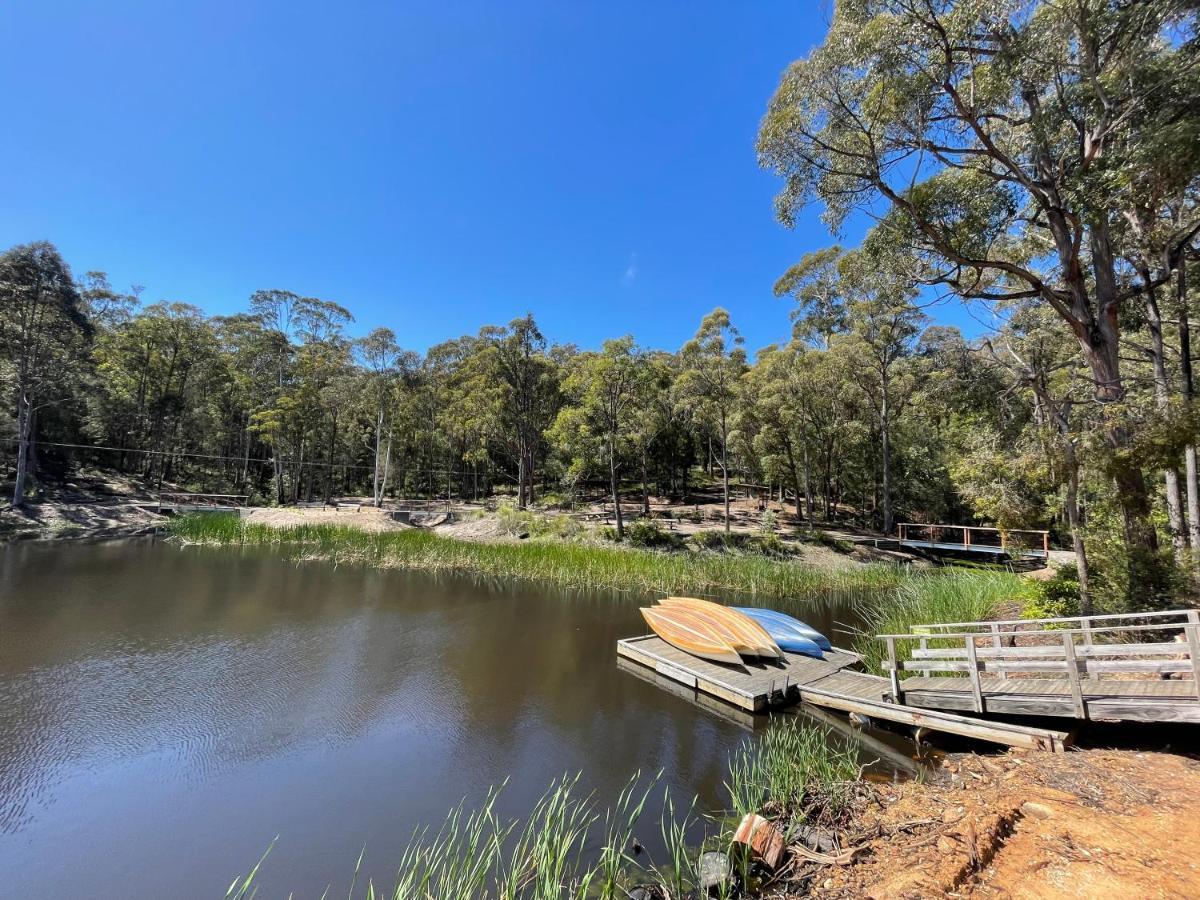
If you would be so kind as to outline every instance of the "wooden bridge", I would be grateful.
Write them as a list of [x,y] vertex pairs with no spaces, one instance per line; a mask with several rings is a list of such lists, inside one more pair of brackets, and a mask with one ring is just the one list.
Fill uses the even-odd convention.
[[1079,720],[1200,722],[1200,611],[1182,610],[1130,615],[917,625],[907,633],[878,636],[886,645],[886,678],[856,670],[857,655],[836,648],[821,660],[789,653],[785,662],[753,661],[736,667],[696,658],[651,635],[618,641],[618,655],[658,674],[694,697],[714,698],[753,714],[798,701],[893,722],[995,742],[1038,749],[1062,750],[1070,739],[1067,732],[984,718],[990,715],[1025,715]]
[[899,545],[930,550],[987,554],[995,556],[1022,557],[1049,557],[1049,532],[1041,530],[1005,530],[989,527],[907,523],[898,523],[897,528],[897,538]]

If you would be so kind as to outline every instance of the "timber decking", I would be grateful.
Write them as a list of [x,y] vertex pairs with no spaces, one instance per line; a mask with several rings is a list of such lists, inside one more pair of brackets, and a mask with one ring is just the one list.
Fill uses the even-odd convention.
[[848,670],[860,657],[842,650],[829,651],[822,660],[788,652],[783,663],[754,663],[737,667],[710,662],[678,650],[655,635],[618,640],[618,656],[639,664],[673,683],[668,690],[699,703],[701,698],[718,698],[749,713],[761,713],[772,707],[803,701],[820,706],[1014,746],[1062,751],[1069,737],[1063,732],[1001,723],[987,722],[946,712],[919,709],[894,703],[888,695],[891,686],[887,678]]

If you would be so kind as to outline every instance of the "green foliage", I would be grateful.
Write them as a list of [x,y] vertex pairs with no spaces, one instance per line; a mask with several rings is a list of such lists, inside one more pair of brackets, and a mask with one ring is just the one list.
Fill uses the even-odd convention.
[[618,588],[657,594],[665,592],[795,601],[809,596],[839,593],[850,597],[887,590],[911,577],[901,567],[879,564],[832,571],[756,554],[714,553],[710,554],[666,553],[593,545],[580,542],[534,542],[477,543],[453,539],[419,529],[367,533],[347,526],[311,525],[277,528],[222,514],[194,514],[172,520],[169,527],[174,536],[183,543],[276,547],[286,558],[326,560],[337,563],[438,572],[453,572],[527,580],[581,588]]
[[626,532],[626,539],[631,546],[652,549],[680,549],[683,545],[682,537],[664,530],[655,521],[644,519],[637,519],[629,525]]
[[1079,615],[1079,581],[1077,568],[1073,566],[1059,566],[1056,570],[1052,578],[1037,583],[1025,601],[1022,610],[1022,617],[1032,619],[1073,617]]
[[834,746],[823,729],[808,727],[797,717],[784,717],[765,731],[758,740],[745,740],[731,757],[726,787],[733,810],[740,816],[754,812],[778,815],[794,823],[810,818],[826,821],[838,819],[845,810],[860,773],[854,749]]
[[862,622],[856,648],[869,668],[881,671],[885,650],[883,642],[875,639],[875,635],[908,633],[912,625],[980,621],[993,618],[1006,606],[1013,604],[1022,607],[1038,590],[1031,582],[1012,573],[992,570],[955,568],[911,577],[899,584],[894,596],[885,602],[869,602],[862,605],[860,611]]

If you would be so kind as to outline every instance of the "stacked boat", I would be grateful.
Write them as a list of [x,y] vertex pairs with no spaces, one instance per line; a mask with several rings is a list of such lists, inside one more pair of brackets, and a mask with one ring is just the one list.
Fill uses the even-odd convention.
[[832,649],[827,638],[801,621],[773,610],[728,607],[698,598],[666,597],[655,607],[642,608],[641,612],[649,625],[660,638],[678,649],[695,656],[721,663],[740,665],[744,660],[771,661],[786,659],[784,651],[822,658],[824,650]]

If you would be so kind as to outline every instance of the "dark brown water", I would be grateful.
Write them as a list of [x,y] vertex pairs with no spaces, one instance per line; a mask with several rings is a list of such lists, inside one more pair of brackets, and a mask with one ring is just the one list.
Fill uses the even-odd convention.
[[[222,897],[234,874],[246,871],[275,837],[258,896],[319,896],[327,884],[343,897],[360,850],[366,846],[365,872],[386,886],[414,825],[440,823],[450,805],[482,799],[488,787],[509,777],[501,806],[508,815],[525,810],[556,776],[582,770],[585,787],[613,797],[633,772],[664,770],[663,782],[699,799],[700,809],[720,809],[728,753],[751,733],[616,667],[615,640],[644,631],[636,597],[563,591],[313,564],[293,565],[265,553],[191,549],[143,541],[0,548],[0,897]],[[811,617],[827,626],[834,609]]]

